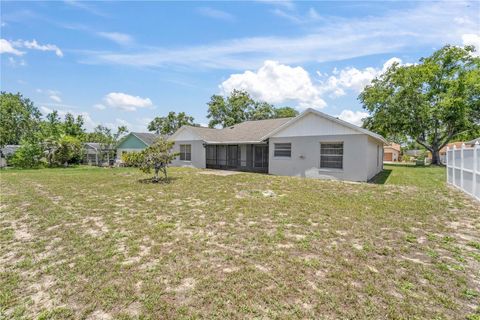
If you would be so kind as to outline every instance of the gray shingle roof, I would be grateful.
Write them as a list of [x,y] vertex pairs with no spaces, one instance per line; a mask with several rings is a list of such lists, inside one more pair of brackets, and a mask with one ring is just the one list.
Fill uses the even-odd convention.
[[189,126],[189,128],[197,134],[204,140],[208,142],[217,142],[221,143],[234,142],[260,142],[262,138],[275,129],[292,119],[293,118],[280,118],[276,119],[256,120],[242,122],[233,126],[220,129]]
[[156,139],[160,137],[160,135],[152,133],[133,132],[131,132],[131,133],[148,145],[151,145]]

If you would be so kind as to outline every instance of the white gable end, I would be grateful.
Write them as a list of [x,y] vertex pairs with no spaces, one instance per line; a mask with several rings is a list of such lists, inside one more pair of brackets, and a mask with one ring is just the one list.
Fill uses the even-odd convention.
[[198,135],[191,130],[187,128],[183,128],[181,129],[176,134],[175,132],[175,136],[173,136],[168,140],[179,141],[187,141],[198,140],[202,140],[202,138],[198,136]]
[[272,137],[283,137],[306,136],[331,135],[338,135],[359,134],[363,134],[358,131],[325,118],[313,113],[310,113],[301,118],[272,135]]

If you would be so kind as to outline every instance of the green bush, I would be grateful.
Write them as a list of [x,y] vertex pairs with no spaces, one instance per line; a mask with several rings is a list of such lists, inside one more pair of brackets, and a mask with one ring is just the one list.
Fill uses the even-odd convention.
[[15,167],[22,168],[35,168],[40,167],[43,163],[43,149],[39,144],[35,143],[28,142],[24,142],[18,150],[13,155],[10,160],[10,164]]
[[121,159],[124,165],[130,167],[139,167],[141,163],[143,158],[143,154],[140,152],[129,152],[122,154]]

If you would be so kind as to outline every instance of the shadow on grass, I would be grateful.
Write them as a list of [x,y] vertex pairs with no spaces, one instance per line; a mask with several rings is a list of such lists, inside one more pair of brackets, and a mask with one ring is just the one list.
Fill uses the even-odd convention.
[[177,177],[170,177],[166,178],[162,178],[158,180],[157,181],[152,178],[148,178],[136,180],[140,183],[145,184],[168,184],[174,181],[180,179]]
[[377,184],[385,184],[392,171],[393,170],[388,169],[384,169],[383,171],[379,173],[369,181],[370,183]]

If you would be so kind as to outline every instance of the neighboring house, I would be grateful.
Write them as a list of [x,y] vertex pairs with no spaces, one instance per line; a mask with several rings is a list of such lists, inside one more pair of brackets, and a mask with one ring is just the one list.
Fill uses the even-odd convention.
[[4,147],[0,149],[0,168],[6,167],[8,165],[7,161],[7,157],[8,158],[14,154],[20,147],[20,145],[5,145]]
[[388,145],[384,145],[384,152],[383,161],[388,162],[396,162],[400,161],[400,155],[401,149],[400,145],[392,142]]
[[116,156],[117,160],[121,159],[122,154],[129,152],[138,152],[143,150],[152,144],[156,139],[161,136],[153,133],[147,133],[131,132],[121,139],[117,146],[117,151]]
[[477,141],[480,145],[480,137],[475,139],[474,139],[470,141],[464,143],[468,146],[474,146],[476,142],[477,144]]
[[424,150],[416,149],[405,150],[405,155],[407,155],[411,157],[418,157],[425,153],[425,151]]
[[383,145],[387,143],[383,137],[367,130],[312,109],[308,109],[296,117],[252,121],[248,121],[221,129],[188,126],[184,126],[168,139],[175,142],[174,151],[180,153],[179,157],[172,162],[172,166],[186,166],[200,168],[213,168],[260,172],[281,175],[361,181],[368,181],[383,169]]
[[83,144],[84,150],[83,163],[90,165],[101,165],[105,163],[109,164],[113,159],[111,156],[114,150],[114,147],[109,147],[104,144],[89,142]]
[[[439,155],[440,161],[442,164],[446,164],[446,158],[447,148],[453,148],[454,146],[459,149],[460,149],[462,145],[465,142],[461,142],[461,141],[459,142],[455,142],[449,143],[439,150]],[[432,156],[431,152],[428,152],[428,158],[431,159],[432,157]],[[466,142],[465,144],[467,144]]]

